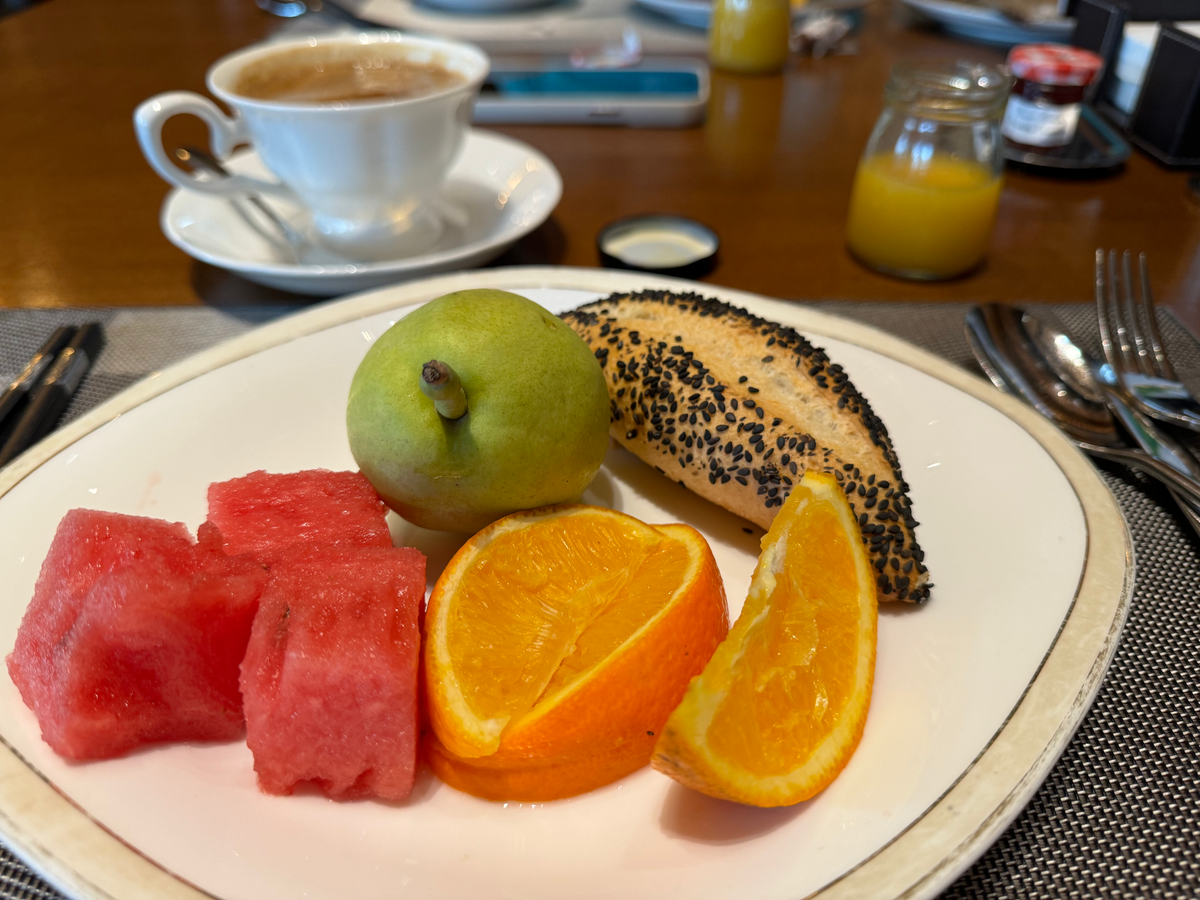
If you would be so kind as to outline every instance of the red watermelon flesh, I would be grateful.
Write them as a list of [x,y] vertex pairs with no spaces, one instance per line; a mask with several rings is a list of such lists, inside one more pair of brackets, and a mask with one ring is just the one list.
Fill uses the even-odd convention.
[[333,548],[292,551],[273,565],[254,624],[241,675],[249,745],[261,788],[271,794],[288,794],[305,782],[334,798],[376,796],[393,801],[407,797],[413,785],[418,737],[417,710],[417,676],[419,652],[418,614],[424,600],[425,558],[417,549]]
[[340,545],[390,547],[392,543],[386,520],[386,506],[365,477],[359,472],[340,472],[318,469],[285,474],[273,474],[257,471],[243,477],[212,484],[208,490],[209,521],[223,535],[225,552],[231,555],[246,554],[269,564],[291,545],[320,546]]
[[219,529],[209,520],[200,525],[197,531],[197,544],[201,549],[224,554],[224,538]]
[[76,760],[111,758],[147,742],[179,740],[224,740],[239,737],[243,724],[237,673],[266,576],[262,566],[248,559],[233,559],[193,546],[184,526],[147,518],[73,509],[60,524],[7,663],[11,677],[40,723],[43,738],[59,755]]

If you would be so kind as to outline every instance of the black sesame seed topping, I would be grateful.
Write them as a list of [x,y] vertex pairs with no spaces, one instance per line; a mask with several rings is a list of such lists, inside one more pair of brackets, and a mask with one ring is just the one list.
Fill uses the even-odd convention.
[[[563,315],[570,322],[591,329],[590,344],[609,340],[617,355],[609,354],[610,345],[592,349],[603,368],[610,356],[617,365],[610,372],[611,420],[630,423],[634,437],[648,429],[647,439],[656,441],[662,453],[675,453],[682,466],[692,463],[691,448],[707,447],[708,456],[696,462],[716,485],[717,479],[754,478],[756,490],[775,487],[775,496],[764,496],[766,509],[780,507],[793,482],[786,472],[798,477],[801,466],[814,466],[843,476],[859,509],[853,511],[860,529],[871,550],[871,559],[885,559],[883,573],[896,573],[893,579],[881,573],[880,594],[919,603],[929,599],[929,586],[901,580],[899,573],[915,581],[927,576],[922,553],[912,533],[917,526],[886,428],[858,393],[843,370],[796,332],[698,294],[649,291],[630,296],[618,295]],[[716,463],[712,456],[729,427],[715,426],[718,436],[701,437],[695,426],[698,419],[725,418],[725,407],[759,409],[756,404],[724,397],[725,388],[687,349],[682,335],[676,335],[674,344],[621,326],[622,304],[628,301],[676,307],[737,327],[752,326],[771,349],[776,346],[817,384],[838,394],[839,406],[859,418],[869,438],[881,452],[890,483],[874,472],[858,472],[810,435],[764,435],[765,412],[739,424],[738,433],[748,435],[740,461],[716,473],[707,470]],[[672,392],[674,379],[697,390],[686,401]],[[737,379],[751,396],[759,393],[745,374]],[[858,499],[858,483],[877,489]],[[687,407],[677,419],[664,419],[668,409],[673,417],[686,402]],[[772,417],[771,429],[783,427],[783,419]],[[752,452],[760,455],[759,469],[752,468]],[[777,451],[781,451],[778,464],[765,461]],[[867,514],[867,498],[876,501],[872,514]],[[708,384],[708,397],[701,401],[700,388]],[[718,456],[729,465],[730,453]]]

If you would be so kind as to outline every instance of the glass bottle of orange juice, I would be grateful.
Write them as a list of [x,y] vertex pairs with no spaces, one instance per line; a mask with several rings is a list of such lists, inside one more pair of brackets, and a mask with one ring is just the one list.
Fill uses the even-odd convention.
[[743,74],[766,74],[780,71],[786,61],[789,49],[791,13],[789,0],[714,0],[709,32],[709,61],[715,68]]
[[982,263],[991,234],[1000,193],[1004,159],[1000,123],[1013,79],[999,67],[957,62],[896,65],[885,90],[885,106],[859,163],[851,198],[847,232],[849,249],[863,263],[882,272],[904,278],[945,279],[964,274]]

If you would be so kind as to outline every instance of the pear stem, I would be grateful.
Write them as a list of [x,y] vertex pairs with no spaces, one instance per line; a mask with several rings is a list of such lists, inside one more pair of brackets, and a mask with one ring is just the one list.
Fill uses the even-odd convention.
[[423,365],[421,374],[420,387],[423,393],[432,400],[439,414],[448,419],[459,419],[467,412],[466,396],[459,375],[447,364],[437,360],[431,360]]

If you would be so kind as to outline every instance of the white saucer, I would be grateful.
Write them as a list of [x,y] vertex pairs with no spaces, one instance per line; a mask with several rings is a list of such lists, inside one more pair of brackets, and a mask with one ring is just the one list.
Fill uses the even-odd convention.
[[[193,258],[234,272],[251,281],[283,290],[310,295],[333,296],[442,272],[473,267],[489,261],[546,220],[562,198],[562,176],[546,156],[524,143],[491,132],[471,130],[445,185],[438,207],[444,226],[443,235],[431,250],[402,259],[365,263],[339,262],[314,250],[312,262],[294,263],[286,244],[267,223],[244,203],[176,188],[166,197],[160,219],[162,230],[169,240]],[[232,171],[271,178],[257,154],[250,149],[233,157],[227,164]],[[298,206],[272,198],[270,204],[301,231],[306,217]]]

